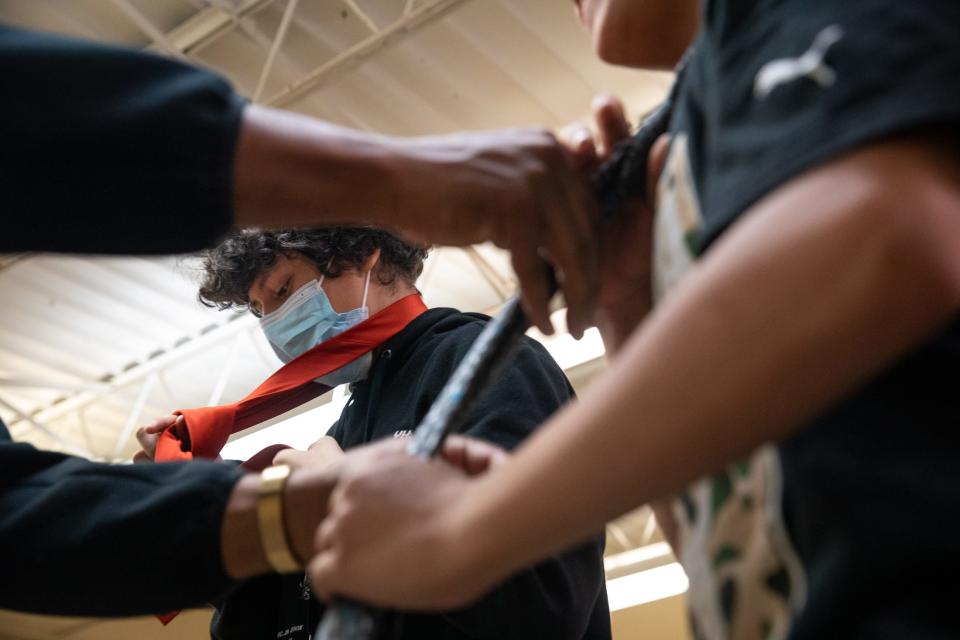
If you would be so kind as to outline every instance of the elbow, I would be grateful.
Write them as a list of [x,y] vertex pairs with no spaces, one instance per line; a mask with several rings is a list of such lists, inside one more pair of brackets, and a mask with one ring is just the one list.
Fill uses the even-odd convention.
[[[915,135],[872,145],[832,164],[832,181],[819,185],[829,187],[834,195],[821,211],[827,224],[820,229],[821,246],[833,245],[838,261],[832,267],[833,285],[842,288],[844,294],[837,304],[855,304],[900,317],[904,325],[945,321],[960,309],[960,198],[960,163],[938,145]],[[887,316],[883,321],[890,322],[895,318]]]
[[870,261],[876,275],[875,282],[897,297],[917,315],[946,320],[960,309],[960,227],[960,184],[947,184],[930,175],[907,177],[903,183],[896,181],[878,188],[878,196],[870,208],[873,214],[867,223],[872,223]]

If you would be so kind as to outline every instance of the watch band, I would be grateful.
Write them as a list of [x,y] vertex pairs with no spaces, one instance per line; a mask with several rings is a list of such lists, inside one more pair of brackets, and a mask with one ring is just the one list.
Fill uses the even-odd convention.
[[292,469],[286,465],[275,465],[261,471],[261,482],[257,505],[257,515],[260,535],[264,553],[270,565],[279,573],[290,573],[301,572],[304,568],[291,551],[286,533],[283,516],[283,489]]

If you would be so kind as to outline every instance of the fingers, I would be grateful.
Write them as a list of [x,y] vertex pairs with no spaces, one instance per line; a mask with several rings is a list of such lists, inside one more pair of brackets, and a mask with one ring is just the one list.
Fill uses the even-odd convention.
[[317,450],[322,450],[331,453],[335,453],[342,452],[342,449],[336,439],[327,435],[325,435],[313,443],[309,448],[310,451]]
[[338,515],[342,508],[342,488],[338,485],[331,494],[329,501],[330,507],[328,514],[316,531],[314,538],[314,557],[308,566],[311,588],[316,598],[323,601],[329,601],[335,594],[331,586],[337,583],[336,562],[336,554],[333,542],[339,526]]
[[174,426],[179,427],[182,425],[184,418],[182,415],[171,415],[159,418],[142,428],[147,434],[158,434]]
[[580,123],[572,123],[559,132],[558,138],[571,154],[575,160],[578,170],[586,177],[592,174],[596,169],[599,163],[597,148],[592,134],[588,127]]
[[[542,245],[557,270],[558,277],[567,305],[567,328],[573,336],[578,338],[589,325],[592,316],[596,278],[598,221],[597,206],[587,180],[578,174],[576,158],[555,141],[554,152],[544,155],[550,180],[540,191],[539,201],[544,209],[545,218],[541,221]],[[544,308],[544,316],[549,314]]]
[[149,456],[143,451],[137,451],[134,455],[132,460],[134,464],[144,464],[153,462],[153,458]]
[[[567,329],[574,338],[579,339],[591,324],[596,290],[599,219],[596,202],[585,181],[576,180],[566,182],[566,214],[571,221],[567,230],[553,225],[547,227],[552,236],[548,247],[551,257],[559,269],[558,278],[567,306]],[[577,203],[576,207],[569,203]]]
[[671,136],[665,133],[658,137],[651,149],[648,160],[647,193],[650,200],[647,204],[652,208],[656,186],[665,167],[670,144]]
[[143,450],[134,455],[134,462],[152,462],[155,457],[157,444],[161,434],[168,429],[172,427],[178,427],[182,425],[184,420],[182,415],[171,415],[162,417],[143,427],[138,428],[134,435]]
[[548,286],[547,265],[544,260],[540,258],[533,243],[524,243],[530,248],[522,249],[515,246],[511,249],[511,263],[520,284],[521,302],[525,312],[531,323],[546,335],[553,335],[553,329],[549,314],[550,290]]
[[334,554],[330,550],[318,553],[308,565],[308,570],[311,590],[317,599],[323,601],[329,601],[333,598],[332,585],[337,583],[336,567]]
[[454,435],[446,439],[442,452],[442,457],[449,463],[458,467],[471,476],[480,474],[507,461],[510,455],[503,449],[491,443],[479,439],[462,436]]
[[532,323],[546,334],[552,334],[553,329],[549,319],[550,279],[542,263],[547,256],[563,277],[559,279],[568,305],[568,326],[575,335],[585,327],[591,315],[596,271],[596,204],[589,190],[587,179],[578,173],[576,158],[549,131],[538,129],[515,133],[522,142],[517,147],[524,160],[509,171],[524,182],[514,194],[521,194],[507,210],[493,212],[501,231],[497,235],[511,254],[513,267],[520,282],[523,305]]
[[[146,462],[154,460],[157,443],[160,436],[152,433],[147,433],[146,428],[142,427],[137,430],[135,435],[138,442],[142,449],[137,455],[141,455],[147,459],[139,461]],[[137,462],[136,455],[134,461]]]
[[616,144],[625,138],[630,136],[630,125],[626,117],[622,102],[616,96],[606,95],[598,95],[593,99],[592,108],[598,131],[599,143],[599,152],[602,157],[606,156]]
[[295,469],[301,467],[306,457],[306,453],[302,451],[294,449],[283,449],[276,454],[272,460],[272,465],[287,465]]

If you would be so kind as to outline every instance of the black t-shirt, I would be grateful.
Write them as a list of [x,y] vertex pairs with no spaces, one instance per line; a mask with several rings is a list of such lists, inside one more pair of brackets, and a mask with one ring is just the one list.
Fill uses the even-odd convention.
[[[380,638],[417,640],[444,639],[500,640],[540,638],[579,640],[608,640],[611,633],[602,559],[603,539],[600,535],[583,546],[553,558],[511,578],[474,605],[460,611],[431,615],[392,611],[380,619]],[[461,313],[451,309],[431,309],[381,347],[367,379],[354,386],[352,397],[330,433],[345,450],[379,439],[409,437],[487,322],[487,316]],[[515,351],[508,366],[495,377],[465,421],[465,433],[512,449],[574,394],[561,369],[538,342],[525,338]],[[271,576],[244,583],[222,604],[213,625],[213,636],[222,639],[280,637],[298,640],[309,638],[322,614],[322,606],[312,599],[302,576]]]
[[[682,559],[690,577],[691,619],[698,638],[960,638],[960,625],[952,608],[960,593],[955,577],[960,569],[956,513],[960,512],[960,411],[956,402],[960,368],[960,321],[954,323],[777,445],[761,448],[749,458],[693,485],[675,505],[682,532]],[[809,0],[715,0],[704,3],[705,24],[683,81],[672,122],[673,143],[659,187],[655,238],[655,290],[664,296],[690,266],[750,205],[794,176],[848,150],[899,133],[934,126],[954,127],[960,116],[960,37],[960,4],[952,0],[921,0],[916,2]]]

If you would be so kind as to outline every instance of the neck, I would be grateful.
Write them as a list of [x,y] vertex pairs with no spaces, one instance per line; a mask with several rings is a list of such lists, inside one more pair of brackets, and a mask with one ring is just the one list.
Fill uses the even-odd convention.
[[369,312],[371,316],[377,313],[392,304],[409,295],[417,293],[416,289],[410,286],[395,286],[397,287],[385,288],[378,287],[375,291],[372,286],[369,293],[368,302]]

